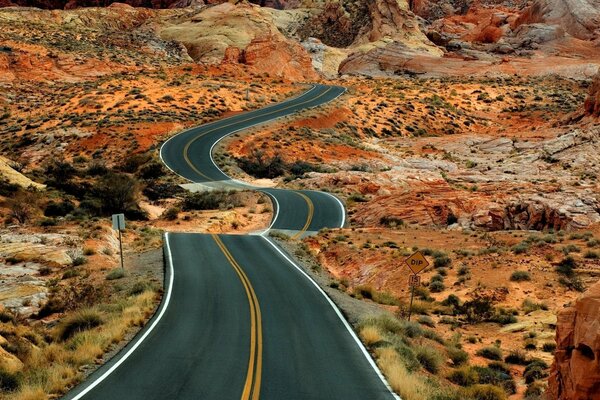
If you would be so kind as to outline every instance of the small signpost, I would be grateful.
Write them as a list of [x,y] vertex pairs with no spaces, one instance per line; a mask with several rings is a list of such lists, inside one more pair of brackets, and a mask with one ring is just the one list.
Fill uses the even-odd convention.
[[420,286],[421,278],[418,274],[420,273],[430,265],[426,258],[421,252],[417,251],[412,255],[405,260],[405,263],[413,273],[409,277],[409,285],[411,289],[410,305],[409,306],[408,321],[410,321],[411,317],[414,294],[414,288]]
[[114,214],[113,216],[112,214],[112,219],[113,229],[118,231],[119,235],[119,244],[120,250],[121,266],[122,270],[124,271],[124,261],[122,245],[122,232],[125,228],[125,219],[124,214]]

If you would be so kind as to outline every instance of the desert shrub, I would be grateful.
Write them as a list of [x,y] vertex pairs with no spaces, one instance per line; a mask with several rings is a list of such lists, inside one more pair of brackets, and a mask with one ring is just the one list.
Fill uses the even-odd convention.
[[147,291],[154,290],[154,287],[150,283],[142,281],[138,281],[133,285],[129,291],[130,296],[131,295],[138,295],[143,293]]
[[109,171],[109,169],[102,163],[96,162],[92,162],[88,167],[86,171],[86,175],[91,176],[101,176],[106,175]]
[[543,351],[546,352],[553,353],[556,349],[556,343],[552,342],[545,342],[547,343],[543,343],[542,348]]
[[511,275],[510,280],[516,282],[527,281],[531,280],[531,277],[529,272],[525,271],[514,271]]
[[424,315],[420,316],[419,316],[417,320],[420,324],[430,327],[434,327],[435,325],[435,324],[432,318],[428,316]]
[[521,307],[525,314],[528,314],[534,311],[540,310],[548,310],[548,308],[547,304],[543,303],[537,303],[532,300],[528,298],[522,302],[522,303]]
[[450,265],[451,264],[451,260],[447,255],[443,254],[438,254],[434,255],[434,267],[437,268],[446,267]]
[[83,254],[86,256],[90,256],[96,254],[96,252],[93,248],[87,247],[85,249],[84,247]]
[[118,268],[111,270],[106,276],[106,280],[115,280],[123,278],[125,276],[125,272],[120,268]]
[[429,285],[428,287],[431,292],[433,293],[437,293],[442,292],[445,288],[445,286],[443,282],[439,281],[432,281]]
[[170,183],[158,183],[151,180],[142,191],[143,195],[147,197],[150,200],[154,201],[167,198],[172,198],[180,195],[185,193],[185,190],[178,185]]
[[516,310],[506,309],[500,307],[495,309],[492,315],[487,321],[498,323],[504,325],[518,322],[515,314],[519,314]]
[[79,276],[80,274],[80,272],[78,270],[74,269],[69,269],[63,273],[62,278],[63,280],[68,279]]
[[559,262],[559,263],[556,267],[556,272],[569,277],[574,275],[574,270],[577,266],[577,264],[575,260],[572,256],[568,256]]
[[545,370],[538,366],[537,366],[530,368],[524,372],[523,376],[527,384],[533,383],[534,381],[542,379],[548,376],[548,374]]
[[584,258],[589,259],[598,259],[600,258],[600,254],[598,252],[589,250],[585,253]]
[[457,295],[453,294],[450,294],[448,297],[441,302],[443,306],[448,306],[456,308],[460,307],[460,299]]
[[165,173],[164,169],[161,163],[157,162],[151,162],[141,167],[139,172],[139,176],[143,179],[147,180],[156,179],[164,175]]
[[69,201],[64,201],[60,203],[56,203],[52,201],[45,206],[44,212],[45,217],[56,217],[65,216],[73,211],[75,207],[73,203]]
[[466,400],[506,400],[506,395],[502,389],[492,385],[487,384],[485,385],[474,385],[464,389],[462,393],[463,397],[462,398]]
[[259,150],[255,150],[247,157],[243,157],[237,160],[238,166],[246,173],[257,178],[265,178],[272,179],[284,175],[286,171],[286,165],[280,155],[275,155],[269,158],[266,157],[263,151]]
[[537,348],[537,343],[535,339],[531,338],[527,339],[526,339],[524,343],[524,349],[527,350],[536,350]]
[[396,227],[399,227],[404,225],[404,221],[400,218],[392,216],[385,216],[380,218],[380,224],[386,227],[392,228]]
[[447,377],[448,380],[460,386],[470,386],[479,383],[479,377],[477,373],[473,368],[467,366],[452,371]]
[[455,366],[459,366],[465,364],[468,360],[469,356],[467,352],[463,350],[456,347],[449,347],[447,348],[447,352],[448,358],[453,362],[451,363]]
[[187,194],[182,201],[182,207],[184,211],[199,210],[210,210],[225,209],[231,207],[237,207],[242,205],[235,193],[224,191],[208,191],[204,192],[200,192]]
[[495,360],[497,361],[502,359],[502,350],[499,348],[495,346],[488,346],[477,350],[476,354],[479,356],[486,358],[490,360]]
[[17,192],[20,188],[20,186],[9,182],[8,180],[1,178],[0,179],[0,196],[7,197],[11,196],[12,195]]
[[573,244],[568,244],[570,245],[567,245],[562,248],[562,252],[566,255],[568,255],[571,253],[579,253],[581,250],[578,246]]
[[87,259],[86,257],[82,255],[78,255],[78,256],[73,257],[71,262],[72,266],[79,266],[83,265],[87,263]]
[[468,322],[473,323],[490,320],[494,313],[494,308],[490,299],[482,297],[479,297],[472,300],[465,302],[460,308],[460,312],[466,316]]
[[424,332],[424,331],[420,324],[417,323],[412,321],[403,321],[401,327],[401,331],[403,335],[409,338],[415,338],[423,336]]
[[58,337],[63,341],[67,340],[76,334],[83,331],[95,328],[101,325],[103,321],[99,313],[93,310],[82,310],[69,317],[59,325],[58,332]]
[[20,381],[18,375],[7,371],[3,369],[0,369],[0,389],[4,392],[12,392],[18,389],[20,385]]
[[415,355],[417,359],[424,369],[434,374],[438,372],[440,367],[443,361],[442,357],[438,351],[432,347],[426,346],[420,346],[415,349]]
[[529,250],[529,245],[525,243],[521,243],[512,247],[512,249],[513,253],[518,255],[527,253]]
[[141,153],[137,154],[131,155],[126,156],[124,161],[118,168],[120,171],[128,173],[133,173],[137,172],[140,167],[145,164],[151,161],[151,155],[147,153]]
[[515,351],[511,351],[505,358],[504,361],[507,363],[521,365],[527,365],[529,361],[526,355],[526,354],[519,350],[513,350]]
[[478,383],[483,384],[490,384],[502,388],[506,393],[511,394],[516,393],[516,384],[512,377],[510,373],[506,373],[500,370],[487,367],[477,366],[471,367],[477,372],[478,376]]
[[177,207],[169,207],[168,209],[164,211],[161,217],[169,221],[172,221],[177,219],[181,210]]
[[93,195],[99,202],[101,211],[103,215],[109,215],[128,211],[139,208],[137,202],[137,191],[138,185],[136,180],[128,175],[122,174],[110,173],[100,179],[97,183],[93,191]]
[[528,400],[536,400],[541,398],[545,391],[545,385],[541,382],[532,382],[531,384],[527,386],[527,388],[525,392],[525,399]]

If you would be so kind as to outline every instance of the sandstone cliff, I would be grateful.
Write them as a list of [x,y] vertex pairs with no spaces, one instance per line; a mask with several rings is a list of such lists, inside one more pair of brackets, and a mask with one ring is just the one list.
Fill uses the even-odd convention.
[[548,391],[550,399],[565,400],[593,400],[600,399],[600,282],[593,286],[580,298],[576,301],[575,305],[561,312],[558,317],[557,332],[557,348],[550,378]]

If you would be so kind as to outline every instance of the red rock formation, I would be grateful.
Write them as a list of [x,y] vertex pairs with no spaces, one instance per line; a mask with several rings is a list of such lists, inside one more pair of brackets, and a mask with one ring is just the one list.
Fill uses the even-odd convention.
[[600,35],[600,0],[535,0],[531,6],[527,8],[516,22],[516,26],[523,24],[536,23],[544,23],[552,25],[558,25],[564,28],[566,32],[575,37],[586,40],[598,38]]
[[594,285],[581,297],[577,300],[575,305],[559,313],[557,327],[557,347],[549,381],[548,398],[559,400],[600,400],[600,282]]
[[600,117],[600,73],[595,76],[595,77],[592,83],[589,94],[585,102],[585,113],[590,116],[596,117]]

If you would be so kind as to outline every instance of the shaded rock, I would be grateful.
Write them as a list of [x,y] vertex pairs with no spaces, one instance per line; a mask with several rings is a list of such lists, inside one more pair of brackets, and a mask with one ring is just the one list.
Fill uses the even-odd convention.
[[548,392],[550,398],[560,400],[587,400],[600,398],[600,282],[594,285],[576,301],[575,305],[559,313],[556,336],[557,348],[555,354],[555,359],[551,369]]
[[535,24],[528,24],[519,26],[514,32],[514,36],[509,39],[510,43],[518,47],[531,48],[534,44],[537,45],[566,37],[565,36],[565,31],[562,27],[555,25],[550,25],[537,23]]

